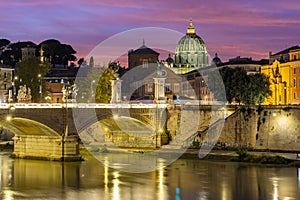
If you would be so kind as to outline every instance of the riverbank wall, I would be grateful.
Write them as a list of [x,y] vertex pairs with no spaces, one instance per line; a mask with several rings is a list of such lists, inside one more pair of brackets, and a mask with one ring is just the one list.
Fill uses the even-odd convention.
[[[226,118],[221,134],[215,147],[235,149],[238,148],[245,148],[262,151],[287,151],[300,152],[300,106],[254,106],[248,107],[242,106],[244,107],[237,107],[234,113]],[[204,137],[208,135],[202,133],[201,137],[201,141],[204,141]]]

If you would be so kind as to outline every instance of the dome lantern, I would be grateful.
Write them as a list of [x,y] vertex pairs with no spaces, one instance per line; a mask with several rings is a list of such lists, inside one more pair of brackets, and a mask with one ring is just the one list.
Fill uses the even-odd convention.
[[187,29],[187,34],[195,34],[195,29],[193,25],[192,21],[191,19],[189,25]]

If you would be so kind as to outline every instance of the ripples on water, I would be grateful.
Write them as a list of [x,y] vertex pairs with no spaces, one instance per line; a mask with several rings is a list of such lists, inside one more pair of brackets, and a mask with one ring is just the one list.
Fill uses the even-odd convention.
[[[17,159],[13,160],[4,154],[0,154],[0,198],[9,200],[18,199],[105,199],[121,200],[140,199],[144,200],[165,199],[187,200],[194,199],[220,199],[224,200],[239,199],[300,199],[300,183],[298,168],[249,166],[245,164],[204,161],[197,159],[179,159],[170,166],[162,167],[154,172],[144,173],[126,173],[121,171],[122,165],[119,166],[120,170],[109,168],[96,160],[92,159],[79,163],[66,163]],[[126,156],[126,155],[119,154],[115,157]]]

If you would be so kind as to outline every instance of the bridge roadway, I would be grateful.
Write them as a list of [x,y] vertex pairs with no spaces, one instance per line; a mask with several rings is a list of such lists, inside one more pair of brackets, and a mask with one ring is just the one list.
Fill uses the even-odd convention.
[[61,135],[65,133],[66,124],[68,127],[68,134],[75,135],[89,126],[98,121],[112,117],[115,115],[126,116],[136,119],[153,127],[155,127],[157,122],[157,115],[161,116],[169,104],[101,104],[67,103],[50,104],[44,103],[18,103],[12,104],[2,103],[0,106],[0,118],[4,119],[14,119],[21,118],[36,121],[51,128]]
[[127,103],[123,104],[114,104],[94,103],[56,103],[52,104],[48,103],[0,103],[0,109],[6,109],[14,107],[15,108],[30,108],[34,109],[39,108],[67,108],[65,107],[72,108],[166,108],[168,104],[150,104],[136,103],[132,104]]

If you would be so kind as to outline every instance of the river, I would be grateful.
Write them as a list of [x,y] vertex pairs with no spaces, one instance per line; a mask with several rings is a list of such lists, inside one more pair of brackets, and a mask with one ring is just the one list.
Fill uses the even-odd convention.
[[299,177],[300,169],[293,167],[278,167],[258,166],[241,163],[222,162],[210,161],[195,159],[179,159],[170,165],[163,167],[156,171],[145,173],[129,173],[107,167],[95,159],[90,159],[82,162],[66,163],[46,161],[16,159],[12,159],[6,154],[0,151],[0,199],[12,200],[17,199],[79,199],[83,200],[87,199],[122,200],[149,200],[156,199],[160,200],[167,199],[181,200],[202,199],[224,200],[239,199],[247,200],[262,199],[270,199],[274,200],[281,199],[300,199],[300,181]]

